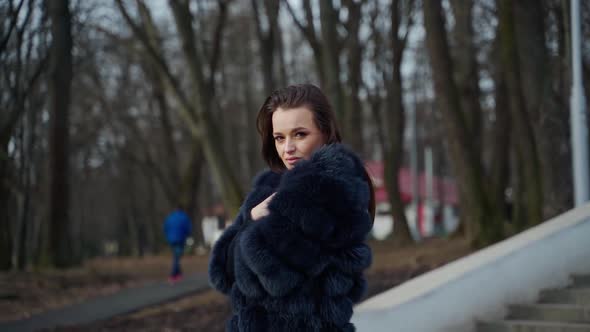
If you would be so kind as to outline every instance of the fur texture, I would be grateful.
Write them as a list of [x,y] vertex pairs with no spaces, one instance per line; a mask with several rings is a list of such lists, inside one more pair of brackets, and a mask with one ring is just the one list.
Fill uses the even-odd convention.
[[[231,297],[233,315],[227,324],[227,331],[355,331],[350,321],[353,303],[358,302],[366,290],[366,283],[362,272],[371,265],[371,250],[364,242],[372,224],[368,210],[369,188],[364,178],[364,166],[356,155],[340,144],[334,144],[323,147],[314,153],[309,160],[299,162],[293,169],[280,174],[269,171],[264,172],[255,179],[253,189],[246,199],[235,222],[224,233],[214,246],[210,260],[209,275],[212,286]],[[269,205],[269,215],[255,221],[251,220],[249,211],[274,192],[277,193]]]

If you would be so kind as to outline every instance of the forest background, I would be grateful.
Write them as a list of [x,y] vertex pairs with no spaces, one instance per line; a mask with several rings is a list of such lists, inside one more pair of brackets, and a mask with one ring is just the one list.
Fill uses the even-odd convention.
[[[288,0],[169,0],[134,1],[112,0],[4,0],[0,4],[0,269],[25,269],[31,266],[69,267],[104,253],[105,243],[118,243],[118,255],[142,255],[159,252],[166,247],[161,232],[164,216],[179,203],[187,205],[194,222],[196,245],[204,241],[199,222],[203,216],[223,212],[228,219],[235,215],[254,175],[264,168],[254,121],[259,107],[273,89],[305,81],[318,85],[328,94],[343,130],[344,140],[366,160],[382,160],[385,165],[385,180],[396,228],[391,242],[396,246],[412,245],[396,175],[400,168],[409,166],[409,138],[415,135],[419,149],[433,148],[436,175],[454,177],[459,190],[461,226],[457,234],[478,246],[488,245],[572,208],[572,176],[569,117],[571,78],[571,48],[569,0],[452,0],[446,1]],[[590,3],[582,1],[582,57],[586,96],[590,96]],[[407,123],[415,115],[415,133]]]

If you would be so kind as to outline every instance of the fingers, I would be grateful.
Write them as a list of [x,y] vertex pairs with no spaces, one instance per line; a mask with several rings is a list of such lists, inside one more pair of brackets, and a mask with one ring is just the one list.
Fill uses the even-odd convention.
[[272,194],[264,200],[264,204],[265,202],[267,206],[268,204],[276,194],[276,192]]
[[269,214],[268,207],[268,205],[276,193],[274,193],[268,197],[263,201],[251,210],[251,215],[253,220],[257,220]]

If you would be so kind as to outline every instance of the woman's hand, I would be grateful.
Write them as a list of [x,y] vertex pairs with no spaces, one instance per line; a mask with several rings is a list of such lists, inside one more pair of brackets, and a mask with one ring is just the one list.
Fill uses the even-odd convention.
[[254,221],[259,219],[269,214],[268,207],[268,205],[276,193],[274,193],[268,197],[263,201],[251,210],[251,216]]

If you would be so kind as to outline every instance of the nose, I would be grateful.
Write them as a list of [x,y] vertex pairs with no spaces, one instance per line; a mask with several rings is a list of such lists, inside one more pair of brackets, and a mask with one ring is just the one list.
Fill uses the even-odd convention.
[[293,154],[291,153],[295,152],[295,145],[293,141],[288,138],[287,137],[285,144],[285,152],[289,154]]

